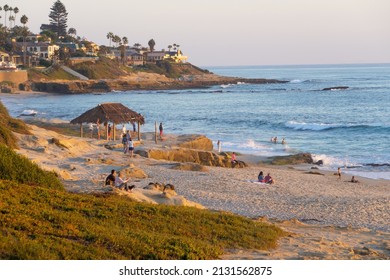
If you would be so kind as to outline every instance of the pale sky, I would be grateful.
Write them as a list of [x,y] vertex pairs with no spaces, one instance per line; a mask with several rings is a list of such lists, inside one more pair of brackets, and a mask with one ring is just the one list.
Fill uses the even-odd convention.
[[[127,36],[130,44],[139,43],[145,46],[151,37],[156,41],[156,49],[166,48],[170,44],[179,44],[184,54],[189,56],[189,62],[199,66],[248,65],[326,64],[353,63],[390,63],[390,0],[150,0],[144,1],[122,0],[61,0],[68,12],[68,27],[75,27],[78,35],[101,44],[109,45],[106,35],[110,31],[122,37]],[[48,15],[55,0],[1,0],[0,4],[19,8],[18,23],[21,15],[26,14],[29,19],[28,27],[34,32],[39,32],[40,23],[49,23]],[[0,11],[0,22],[4,23],[4,11]]]

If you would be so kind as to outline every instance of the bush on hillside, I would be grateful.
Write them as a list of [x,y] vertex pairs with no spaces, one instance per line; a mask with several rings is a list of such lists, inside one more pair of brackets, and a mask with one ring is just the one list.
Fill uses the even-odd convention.
[[13,131],[19,133],[25,134],[29,134],[28,128],[24,122],[20,120],[14,119],[10,116],[7,110],[4,105],[0,102],[0,145],[1,143],[11,148],[17,148],[17,142],[15,137],[12,132]]
[[62,184],[53,172],[48,172],[43,170],[36,164],[32,162],[27,158],[23,156],[19,155],[9,148],[1,144],[0,145],[0,179],[14,181],[20,183],[34,185],[38,185],[46,187],[53,189],[64,189]]
[[35,260],[54,259],[73,259],[77,260],[90,259],[98,260],[119,259],[124,260],[151,259],[177,260],[182,259],[216,259],[227,249],[233,248],[267,250],[276,246],[278,238],[284,235],[282,230],[271,225],[255,222],[249,219],[226,213],[220,213],[188,207],[157,205],[135,202],[123,196],[111,195],[97,195],[77,194],[20,184],[13,182],[0,180],[0,231],[0,259],[31,259]]

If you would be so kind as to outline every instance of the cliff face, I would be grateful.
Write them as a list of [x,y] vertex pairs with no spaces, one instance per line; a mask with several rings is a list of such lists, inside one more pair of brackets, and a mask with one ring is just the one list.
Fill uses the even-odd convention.
[[[123,91],[132,90],[157,90],[172,89],[203,88],[222,84],[243,82],[246,83],[279,83],[282,81],[263,79],[248,79],[233,77],[226,77],[213,74],[206,70],[199,69],[199,68],[190,64],[182,64],[172,65],[169,72],[165,72],[157,67],[150,67],[142,70],[129,72],[113,72],[106,79],[104,74],[114,66],[106,63],[95,69],[91,64],[86,72],[91,74],[90,80],[61,80],[49,78],[47,80],[41,75],[39,79],[32,80],[22,86],[23,90],[30,90],[42,92],[65,93],[65,94],[74,93],[108,92],[114,90],[119,90]],[[97,73],[93,73],[94,68]],[[100,78],[94,79],[95,76]],[[52,73],[50,74],[56,76]]]
[[31,82],[23,87],[27,90],[30,90],[42,92],[65,93],[80,93],[103,92],[108,92],[114,90],[119,90],[123,91],[132,90],[154,90],[175,89],[198,88],[202,88],[229,83],[239,83],[237,82],[262,84],[273,83],[282,83],[283,81],[263,79],[249,79],[239,78],[221,77],[210,74],[206,75],[198,76],[192,76],[191,79],[168,79],[164,77],[162,79],[150,80],[143,80],[137,81],[133,79],[98,80],[80,81],[47,81]]

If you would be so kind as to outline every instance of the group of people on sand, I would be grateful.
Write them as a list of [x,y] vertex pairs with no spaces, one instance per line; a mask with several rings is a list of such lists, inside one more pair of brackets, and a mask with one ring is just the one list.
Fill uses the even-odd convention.
[[120,170],[118,173],[114,170],[111,170],[111,173],[107,176],[105,180],[105,184],[106,186],[108,185],[113,186],[120,189],[125,189],[125,191],[131,192],[131,191],[135,186],[136,185],[132,185],[128,186],[128,183],[129,179],[127,178],[123,178],[122,173]]
[[123,125],[122,132],[122,141],[124,154],[130,153],[130,157],[133,157],[134,145],[133,141],[132,140],[131,135],[129,130],[126,131],[125,125],[124,127]]
[[258,182],[263,183],[270,184],[274,184],[275,182],[273,178],[271,177],[270,173],[267,173],[266,177],[265,175],[264,177],[263,171],[260,171],[259,175],[258,176]]

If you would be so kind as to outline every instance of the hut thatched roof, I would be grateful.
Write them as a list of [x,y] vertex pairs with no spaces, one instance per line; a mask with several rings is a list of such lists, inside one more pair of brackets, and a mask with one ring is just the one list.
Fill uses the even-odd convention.
[[98,105],[98,106],[87,111],[78,117],[69,122],[73,124],[90,123],[95,123],[99,118],[100,123],[107,122],[112,122],[118,124],[122,123],[137,122],[141,124],[145,124],[144,118],[142,115],[132,110],[120,103],[103,103]]

